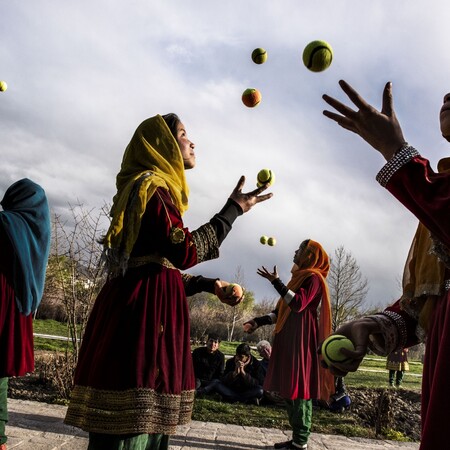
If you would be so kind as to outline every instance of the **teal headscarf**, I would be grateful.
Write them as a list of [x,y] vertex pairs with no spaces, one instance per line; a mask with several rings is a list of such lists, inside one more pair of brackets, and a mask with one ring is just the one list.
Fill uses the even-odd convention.
[[40,186],[28,179],[24,178],[11,185],[6,191],[3,199],[0,203],[4,209],[0,213],[0,225],[5,231],[12,245],[14,251],[13,270],[13,283],[18,309],[22,314],[27,315],[36,310],[42,298],[45,280],[45,276],[50,246],[51,229],[50,222],[50,213],[46,196],[44,191]]

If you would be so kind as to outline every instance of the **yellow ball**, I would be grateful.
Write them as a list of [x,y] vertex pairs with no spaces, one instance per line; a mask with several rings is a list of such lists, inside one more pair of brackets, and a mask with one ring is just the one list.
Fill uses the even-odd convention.
[[263,64],[267,59],[267,51],[263,48],[257,48],[253,50],[251,57],[254,63],[257,64]]
[[269,186],[273,184],[275,180],[275,174],[269,169],[263,169],[258,172],[257,179],[257,187],[260,187],[267,183],[269,184]]
[[331,64],[333,56],[333,51],[331,46],[326,41],[316,40],[309,43],[305,48],[303,52],[303,62],[306,67],[310,70],[314,72],[320,72],[326,70]]
[[261,235],[260,242],[260,243],[264,245],[268,243],[268,239],[269,239],[267,236],[263,235],[262,237]]
[[260,103],[262,99],[262,95],[261,94],[257,89],[253,88],[248,88],[243,92],[242,97],[242,101],[244,105],[250,108],[252,108],[256,106]]
[[353,344],[351,340],[342,335],[331,335],[324,341],[321,348],[321,352],[322,356],[325,361],[329,366],[335,363],[342,363],[348,361],[349,359],[339,351],[343,348],[354,351],[355,349]]
[[0,92],[3,92],[7,90],[7,83],[4,81],[0,81]]
[[267,242],[268,245],[271,246],[275,246],[276,244],[276,239],[272,237],[269,237],[269,238]]

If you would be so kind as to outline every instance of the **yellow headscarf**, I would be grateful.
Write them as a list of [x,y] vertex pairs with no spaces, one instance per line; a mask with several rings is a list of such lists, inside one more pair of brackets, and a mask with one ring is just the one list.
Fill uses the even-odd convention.
[[116,178],[117,192],[113,199],[113,205],[111,209],[112,221],[104,240],[104,247],[106,251],[112,250],[117,263],[121,265],[126,262],[137,239],[142,219],[147,203],[158,187],[168,189],[175,205],[182,215],[187,209],[189,189],[185,177],[184,164],[179,146],[162,116],[158,115],[144,121],[139,125],[125,151],[121,165],[121,169]]
[[[321,307],[319,317],[319,329],[318,344],[327,338],[331,333],[331,305],[328,286],[326,279],[330,266],[329,257],[321,245],[317,241],[309,240],[307,245],[301,255],[298,265],[296,263],[291,270],[292,275],[291,280],[287,283],[287,288],[293,291],[297,291],[306,279],[313,275],[317,275],[322,287],[322,294]],[[319,369],[320,373],[321,399],[328,402],[331,394],[334,388],[334,378],[330,371],[323,369],[320,365]],[[282,297],[278,300],[277,307],[278,311],[277,320],[274,332],[276,334],[282,329],[291,311],[291,308]]]
[[[412,243],[404,269],[402,286],[403,290],[402,296],[400,301],[401,307],[410,313],[418,317],[419,325],[427,332],[430,318],[435,306],[437,297],[441,295],[443,290],[445,278],[445,266],[432,251],[434,244],[429,231],[423,224],[419,223],[417,230]],[[450,172],[450,158],[444,158],[439,161],[438,166],[438,173]]]

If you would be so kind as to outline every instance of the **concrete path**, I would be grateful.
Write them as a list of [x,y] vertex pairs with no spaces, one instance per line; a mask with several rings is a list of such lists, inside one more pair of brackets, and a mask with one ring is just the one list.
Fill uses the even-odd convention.
[[[29,401],[8,399],[9,415],[9,421],[7,426],[8,444],[8,450],[87,450],[87,433],[77,429],[63,424],[62,420],[66,411],[66,407],[62,406]],[[226,450],[271,449],[275,442],[285,441],[290,438],[290,433],[275,429],[239,426],[208,422],[201,422],[193,421],[189,425],[180,427],[177,434],[171,438],[170,450]],[[392,450],[396,449],[411,450],[420,448],[418,443],[404,443],[392,441],[384,441],[355,438],[348,438],[341,436],[317,434],[313,433],[310,438],[308,450]]]

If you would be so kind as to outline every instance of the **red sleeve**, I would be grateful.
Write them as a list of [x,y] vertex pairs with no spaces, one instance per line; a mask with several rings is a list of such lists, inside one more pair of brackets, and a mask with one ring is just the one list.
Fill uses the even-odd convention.
[[385,186],[403,205],[407,208],[443,243],[447,246],[450,246],[450,174],[446,173],[436,173],[430,168],[429,161],[419,155],[414,157],[395,171],[390,177]]
[[[141,227],[138,238],[132,252],[132,256],[143,256],[156,253],[161,256],[166,257],[176,267],[183,270],[193,266],[197,264],[197,251],[191,233],[184,225],[180,213],[171,200],[169,193],[166,189],[158,188],[147,204],[146,210],[142,219]],[[184,239],[178,243],[171,238],[171,232],[173,228],[178,228],[184,231]]]
[[320,281],[316,275],[312,275],[305,280],[300,288],[296,291],[294,296],[292,300],[290,301],[289,306],[293,312],[300,313],[311,305],[312,307],[317,308],[322,296],[322,289]]

